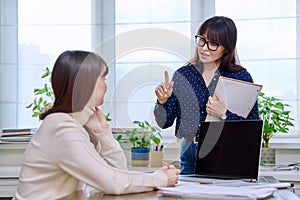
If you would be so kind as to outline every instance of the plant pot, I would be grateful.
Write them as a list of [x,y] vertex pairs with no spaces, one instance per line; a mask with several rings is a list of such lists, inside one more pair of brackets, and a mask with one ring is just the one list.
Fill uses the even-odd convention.
[[131,162],[132,166],[148,166],[149,164],[149,156],[150,148],[131,148]]
[[261,161],[260,159],[261,164],[275,164],[275,149],[273,148],[262,148],[261,153]]

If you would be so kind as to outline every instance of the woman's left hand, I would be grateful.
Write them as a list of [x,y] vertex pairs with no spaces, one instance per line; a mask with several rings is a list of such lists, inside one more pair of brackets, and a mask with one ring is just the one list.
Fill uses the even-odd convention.
[[178,175],[180,174],[180,170],[178,169],[173,165],[169,165],[167,166],[161,167],[160,170],[164,172],[166,175],[168,180],[167,187],[171,187],[175,186],[178,182]]
[[226,111],[227,110],[224,102],[217,92],[215,92],[215,94],[216,98],[214,99],[210,96],[206,105],[206,110],[208,114],[215,116],[220,117],[224,115],[225,115]]

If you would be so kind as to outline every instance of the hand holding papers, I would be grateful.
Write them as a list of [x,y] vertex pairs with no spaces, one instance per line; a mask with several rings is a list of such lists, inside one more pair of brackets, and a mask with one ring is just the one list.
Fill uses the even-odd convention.
[[[215,90],[223,100],[228,110],[236,114],[245,118],[247,117],[253,107],[262,88],[262,85],[252,83],[238,80],[224,77],[220,76]],[[206,121],[218,121],[221,120],[217,117],[211,115],[207,115]],[[215,99],[216,98],[214,94],[213,99]]]

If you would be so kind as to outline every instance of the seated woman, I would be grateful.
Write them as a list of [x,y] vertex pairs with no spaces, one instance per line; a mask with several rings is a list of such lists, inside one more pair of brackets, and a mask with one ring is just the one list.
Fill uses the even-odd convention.
[[14,198],[19,200],[28,199],[57,199],[68,195],[83,188],[85,184],[89,185],[106,194],[123,194],[150,191],[161,186],[173,186],[177,183],[178,179],[179,170],[172,166],[165,166],[152,173],[133,172],[127,170],[127,162],[124,153],[119,144],[114,138],[104,115],[98,107],[103,104],[105,93],[107,89],[105,78],[108,72],[108,67],[104,60],[98,55],[92,52],[80,51],[65,51],[60,55],[55,63],[52,73],[51,81],[55,99],[53,106],[40,115],[40,119],[43,121],[37,132],[32,138],[25,152],[23,164],[21,169],[18,188]]

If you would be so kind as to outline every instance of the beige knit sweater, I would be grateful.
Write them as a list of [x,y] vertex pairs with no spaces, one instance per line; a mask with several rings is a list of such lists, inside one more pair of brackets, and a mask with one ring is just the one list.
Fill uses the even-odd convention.
[[92,113],[86,110],[72,115],[64,113],[55,113],[48,116],[44,119],[38,131],[32,138],[26,149],[23,163],[20,174],[19,185],[16,193],[15,198],[19,200],[28,199],[34,199],[45,200],[61,198],[83,188],[84,184],[90,185],[106,194],[123,194],[150,191],[158,187],[167,185],[167,177],[160,169],[152,173],[133,172],[127,170],[127,163],[125,155],[118,142],[114,139],[110,127],[102,132],[96,129],[93,130],[99,140],[98,149],[95,149],[93,144],[90,142],[88,134],[83,127]]

